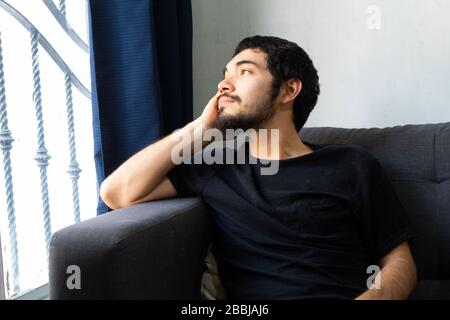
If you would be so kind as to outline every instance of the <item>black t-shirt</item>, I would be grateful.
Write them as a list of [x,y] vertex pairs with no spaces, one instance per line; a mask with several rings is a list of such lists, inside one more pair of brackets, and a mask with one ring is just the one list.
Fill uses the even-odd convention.
[[302,141],[313,149],[312,153],[278,161],[278,172],[272,175],[262,175],[262,168],[269,168],[270,164],[266,164],[250,155],[247,141],[243,147],[246,155],[246,163],[239,163],[235,155],[234,164],[194,164],[194,157],[202,156],[201,151],[191,158],[192,164],[183,163],[174,167],[167,175],[180,196],[200,196],[209,208],[214,222],[214,243],[212,249],[218,261],[219,274],[229,299],[302,299],[313,298],[352,299],[367,289],[367,280],[374,273],[367,270],[369,266],[378,264],[379,259],[402,242],[413,237],[410,222],[386,174],[378,161],[363,148],[350,144],[316,144]]

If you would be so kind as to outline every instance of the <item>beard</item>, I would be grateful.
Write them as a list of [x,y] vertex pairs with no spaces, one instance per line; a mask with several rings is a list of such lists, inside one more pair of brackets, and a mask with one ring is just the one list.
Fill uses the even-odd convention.
[[246,113],[241,110],[234,114],[225,114],[220,110],[212,126],[217,129],[225,136],[226,134],[226,129],[231,129],[236,130],[241,129],[245,132],[249,129],[260,129],[263,124],[272,118],[275,112],[275,99],[268,94],[264,100],[256,104],[253,113]]

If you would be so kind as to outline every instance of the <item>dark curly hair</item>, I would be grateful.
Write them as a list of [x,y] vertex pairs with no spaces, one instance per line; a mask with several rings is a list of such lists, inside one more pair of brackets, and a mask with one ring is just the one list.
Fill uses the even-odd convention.
[[234,52],[233,57],[245,49],[258,49],[267,54],[267,65],[269,70],[273,77],[272,88],[272,101],[278,94],[282,84],[292,78],[298,78],[302,84],[302,88],[300,93],[294,101],[293,110],[293,120],[298,132],[302,128],[316,104],[320,93],[320,87],[318,73],[307,53],[299,46],[295,43],[277,37],[257,35],[245,38],[239,42]]

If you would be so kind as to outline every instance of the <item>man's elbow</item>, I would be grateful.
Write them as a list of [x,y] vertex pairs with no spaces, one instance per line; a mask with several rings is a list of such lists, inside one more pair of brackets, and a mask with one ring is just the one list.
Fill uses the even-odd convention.
[[126,207],[128,206],[123,203],[123,201],[120,201],[120,197],[118,192],[109,186],[107,180],[104,180],[100,187],[100,196],[103,202],[110,208],[114,210]]

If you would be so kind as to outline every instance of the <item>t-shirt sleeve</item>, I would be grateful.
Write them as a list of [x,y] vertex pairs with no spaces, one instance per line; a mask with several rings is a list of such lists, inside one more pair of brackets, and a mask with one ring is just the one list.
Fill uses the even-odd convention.
[[203,162],[201,163],[195,163],[193,155],[189,161],[185,161],[179,164],[174,166],[166,175],[173,185],[177,191],[177,195],[181,197],[194,196],[201,196],[203,188],[209,178],[214,172],[211,165],[209,165]]
[[414,233],[409,218],[394,189],[384,169],[376,158],[370,157],[366,166],[362,180],[355,185],[361,186],[361,193],[362,199],[359,211],[363,232],[374,260],[377,261],[401,243],[413,237]]

